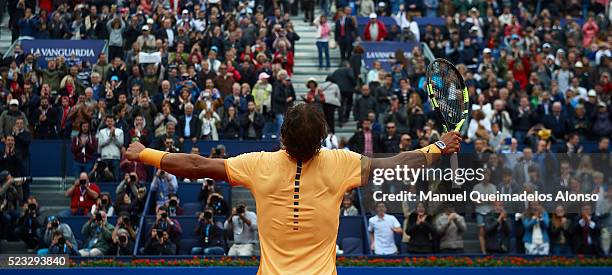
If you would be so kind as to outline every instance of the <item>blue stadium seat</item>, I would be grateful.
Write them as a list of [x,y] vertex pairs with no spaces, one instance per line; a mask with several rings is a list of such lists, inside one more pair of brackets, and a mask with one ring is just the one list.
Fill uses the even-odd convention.
[[342,242],[346,239],[352,238],[360,240],[361,244],[361,250],[353,251],[352,250],[353,254],[365,254],[364,248],[366,244],[365,230],[364,221],[362,216],[354,216],[350,217],[340,217],[340,221],[337,240],[339,244],[342,248]]
[[184,203],[182,207],[183,207],[184,211],[184,215],[188,216],[192,216],[196,214],[197,212],[201,212],[202,210],[202,206],[200,202],[191,202],[187,203]]
[[190,255],[191,253],[191,249],[196,246],[199,246],[199,240],[195,238],[190,238],[188,239],[182,239],[179,247],[180,251],[177,252],[177,255]]
[[102,183],[97,183],[98,187],[100,188],[100,192],[105,192],[109,193],[113,202],[115,201],[116,197],[115,192],[117,187],[119,183],[111,182],[106,182]]

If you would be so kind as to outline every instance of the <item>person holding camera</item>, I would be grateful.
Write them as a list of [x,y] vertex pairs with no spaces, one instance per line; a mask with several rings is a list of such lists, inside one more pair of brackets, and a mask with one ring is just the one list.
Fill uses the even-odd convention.
[[66,239],[62,232],[58,230],[53,232],[53,237],[50,246],[48,250],[48,254],[67,254],[73,256],[79,256],[79,252],[76,249],[76,245]]
[[160,169],[158,169],[154,178],[151,184],[151,191],[157,191],[156,202],[158,207],[166,204],[169,200],[169,195],[178,192],[178,184],[176,176],[168,173]]
[[79,175],[79,179],[75,180],[74,184],[66,191],[65,196],[71,198],[70,210],[62,211],[59,216],[81,215],[85,215],[90,212],[92,206],[96,203],[100,193],[100,189],[95,183],[89,182],[89,178],[87,173],[83,172]]
[[48,216],[47,221],[46,228],[43,237],[43,241],[42,245],[49,248],[40,249],[37,252],[38,255],[45,255],[50,253],[49,249],[53,244],[53,240],[58,237],[53,236],[58,232],[61,233],[65,240],[69,241],[74,248],[77,249],[77,242],[74,234],[70,226],[65,223],[61,223],[58,217],[54,216]]
[[109,166],[106,162],[99,158],[95,161],[95,162],[90,172],[89,173],[89,178],[97,182],[109,182],[114,180],[114,176],[112,171],[112,167]]
[[118,198],[122,197],[119,195],[126,194],[129,196],[131,200],[137,200],[138,190],[140,187],[139,179],[136,173],[126,173],[123,180],[122,180],[116,188],[115,193]]
[[29,251],[34,250],[39,246],[42,241],[43,227],[39,220],[40,215],[39,210],[39,206],[36,197],[30,196],[23,205],[22,210],[22,214],[17,223],[15,230],[15,235],[19,237],[27,246]]
[[234,244],[229,248],[228,256],[253,256],[254,245],[257,241],[257,217],[255,213],[251,211],[248,211],[246,203],[245,201],[239,201],[236,208],[232,209],[232,215],[224,222],[224,229],[228,232],[232,232],[234,240]]
[[112,233],[114,230],[114,226],[107,222],[107,213],[103,211],[99,211],[94,215],[92,215],[88,221],[83,226],[81,231],[86,240],[84,248],[79,250],[80,255],[84,257],[95,257],[108,254],[111,250],[113,242],[112,237]]
[[182,228],[180,224],[177,220],[170,217],[168,211],[168,207],[162,206],[157,209],[156,217],[156,221],[152,229],[154,231],[157,229],[163,230],[165,232],[169,235],[170,240],[178,246],[182,233]]
[[117,220],[117,222],[112,233],[113,247],[110,251],[115,255],[119,256],[126,255],[132,255],[136,233],[133,227],[132,227],[130,218],[127,214],[123,213]]
[[213,216],[213,208],[206,208],[204,212],[199,214],[197,226],[195,230],[195,234],[200,242],[200,246],[193,247],[191,251],[192,255],[225,255],[224,230],[214,223]]
[[229,213],[229,207],[223,196],[219,193],[215,192],[209,195],[206,206],[212,209],[215,216],[216,215],[223,216],[227,216]]
[[0,235],[0,239],[7,238],[12,232],[14,223],[19,219],[21,212],[19,208],[23,197],[22,181],[16,181],[7,170],[0,171]]
[[112,204],[112,200],[109,193],[105,192],[103,192],[104,193],[101,193],[96,202],[92,207],[90,212],[92,216],[93,215],[97,212],[99,211],[103,211],[107,213],[107,216],[113,216],[115,211],[113,206]]
[[152,229],[151,234],[152,238],[149,239],[144,248],[145,254],[150,255],[176,255],[177,249],[176,244],[171,240],[168,232],[162,229]]
[[184,214],[184,210],[180,205],[180,200],[178,196],[178,195],[173,193],[169,195],[169,201],[167,205],[168,213],[170,217],[182,216]]

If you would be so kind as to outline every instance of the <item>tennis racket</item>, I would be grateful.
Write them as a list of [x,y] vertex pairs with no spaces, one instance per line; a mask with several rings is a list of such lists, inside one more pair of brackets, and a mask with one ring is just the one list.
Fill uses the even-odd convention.
[[[445,59],[437,58],[428,67],[426,73],[426,84],[431,103],[435,111],[437,111],[442,121],[443,130],[445,133],[449,131],[460,131],[468,116],[469,96],[463,78],[455,66]],[[450,163],[454,172],[458,167],[458,158],[456,153],[451,156]]]

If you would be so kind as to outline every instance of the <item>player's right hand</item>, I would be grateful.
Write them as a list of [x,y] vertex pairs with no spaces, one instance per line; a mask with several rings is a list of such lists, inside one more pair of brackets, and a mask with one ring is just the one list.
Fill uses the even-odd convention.
[[125,155],[128,160],[133,161],[140,161],[139,155],[146,147],[139,142],[133,142],[133,144],[132,142],[127,150],[126,149]]

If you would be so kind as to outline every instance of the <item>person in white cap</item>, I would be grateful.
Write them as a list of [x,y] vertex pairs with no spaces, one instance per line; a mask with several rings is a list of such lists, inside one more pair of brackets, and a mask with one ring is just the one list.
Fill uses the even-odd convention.
[[271,110],[271,100],[272,86],[269,82],[270,75],[265,72],[261,72],[258,77],[258,81],[255,84],[252,89],[252,93],[256,105],[257,111],[265,115],[269,111]]
[[365,41],[382,41],[386,38],[387,34],[387,30],[385,26],[377,17],[376,13],[371,13],[369,16],[370,19],[364,28],[364,34],[363,36]]
[[154,51],[156,47],[155,38],[155,36],[151,34],[151,29],[149,25],[144,25],[141,30],[142,34],[137,38],[136,43],[140,46],[141,50],[146,51]]
[[14,131],[15,126],[16,122],[20,118],[24,120],[24,127],[27,127],[27,119],[26,114],[19,110],[19,101],[16,99],[11,99],[9,102],[9,106],[7,110],[4,110],[0,116],[0,137],[3,143],[6,136],[11,135]]

